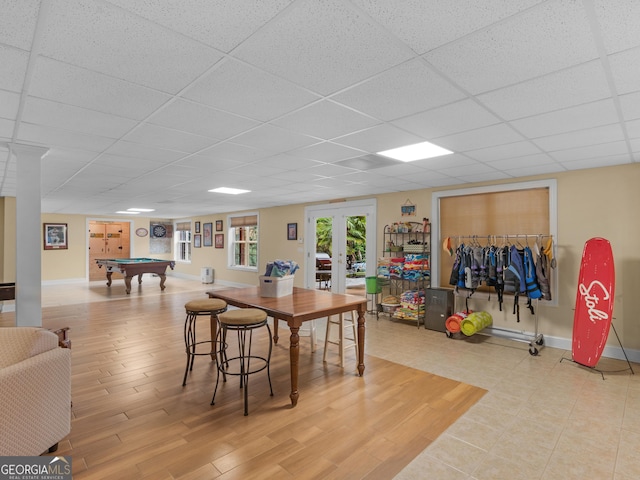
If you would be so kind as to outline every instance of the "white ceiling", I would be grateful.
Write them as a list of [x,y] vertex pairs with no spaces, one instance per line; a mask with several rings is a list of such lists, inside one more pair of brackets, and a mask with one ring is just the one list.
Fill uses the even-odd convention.
[[[106,215],[131,207],[155,208],[154,217],[173,218],[484,181],[640,162],[640,2],[636,0],[267,0],[0,0],[0,145],[0,196],[16,196],[15,159],[5,145],[12,142],[50,147],[42,165],[42,212]],[[375,152],[426,140],[455,151],[453,155],[406,164],[375,156]],[[250,189],[252,193],[233,196],[206,192],[220,186]]]

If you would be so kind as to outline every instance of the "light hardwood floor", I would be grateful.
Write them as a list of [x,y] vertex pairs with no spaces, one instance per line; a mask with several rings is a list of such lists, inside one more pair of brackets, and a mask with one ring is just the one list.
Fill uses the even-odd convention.
[[[364,478],[379,479],[392,478],[485,394],[485,390],[368,355],[364,378],[355,375],[355,356],[351,352],[344,370],[337,366],[338,354],[334,348],[328,362],[322,363],[322,344],[312,353],[309,338],[302,339],[300,374],[300,399],[296,408],[290,406],[288,338],[286,324],[281,325],[281,341],[273,350],[271,373],[275,396],[270,397],[265,371],[249,377],[249,417],[243,416],[243,399],[238,377],[230,377],[218,390],[215,406],[209,405],[217,372],[208,356],[198,357],[185,387],[181,384],[186,361],[183,338],[184,304],[194,298],[204,298],[204,285],[193,291],[160,294],[150,281],[129,296],[122,296],[117,281],[108,291],[98,284],[90,286],[88,294],[105,290],[105,300],[45,307],[43,311],[43,327],[69,326],[72,345],[72,433],[61,443],[57,455],[72,455],[74,478],[163,479]],[[208,338],[208,318],[198,318],[198,336]],[[254,340],[254,349],[267,344],[266,328]],[[11,323],[12,314],[6,313],[0,319],[4,325]],[[52,302],[64,303],[63,299],[53,296]],[[175,290],[178,281],[169,279]]]
[[[212,286],[170,277],[165,291],[160,293],[156,279],[135,287],[128,297],[121,280],[108,289],[103,282],[43,287],[44,322],[53,327],[72,325],[74,367],[74,415],[83,410],[83,418],[74,419],[74,433],[82,437],[59,453],[75,448],[86,453],[74,457],[74,468],[89,470],[75,478],[141,478],[142,467],[148,478],[170,479],[169,463],[190,479],[216,478],[218,467],[249,465],[250,474],[236,469],[240,478],[312,478],[327,460],[335,467],[334,475],[346,478],[392,478],[399,480],[534,480],[579,479],[634,480],[640,477],[640,366],[634,364],[635,376],[625,369],[627,363],[603,357],[597,366],[606,372],[604,381],[598,373],[561,360],[572,356],[568,351],[547,347],[536,357],[529,355],[527,344],[480,335],[463,340],[448,339],[441,333],[418,328],[411,324],[367,316],[366,339],[367,369],[363,378],[354,377],[353,351],[344,371],[339,371],[337,354],[324,366],[321,361],[322,349],[311,355],[306,337],[302,339],[305,376],[298,407],[288,411],[288,386],[280,373],[274,385],[276,396],[271,399],[259,375],[250,382],[250,416],[243,417],[237,379],[230,380],[218,405],[209,408],[213,377],[208,361],[199,358],[185,390],[180,387],[184,365],[180,349],[184,299],[201,296]],[[427,372],[488,390],[486,394],[423,450],[419,452],[421,437],[408,438],[407,425],[428,434],[417,384],[429,379]],[[337,448],[321,429],[334,427],[351,439],[346,448]],[[405,383],[385,384],[393,363],[412,368],[399,374]],[[283,414],[290,423],[273,430],[264,445],[258,441],[269,428],[265,419],[277,421]],[[373,434],[371,429],[384,428],[386,420],[402,422],[389,438]],[[345,393],[344,402],[330,398],[329,409],[311,393]],[[285,459],[283,449],[271,449],[272,441],[293,448],[312,445]],[[408,449],[417,448],[396,461],[387,460],[400,442]],[[348,412],[350,402],[368,398],[355,420]],[[104,309],[114,309],[126,302],[126,316],[111,319]],[[365,418],[366,449],[354,425]],[[375,475],[365,465],[378,458],[385,458]],[[279,367],[286,342],[274,354],[274,369]],[[223,417],[228,429],[214,429],[216,415]],[[102,314],[95,314],[91,302],[105,303]],[[517,328],[528,329],[532,324],[525,315]],[[224,440],[236,430],[240,445]],[[158,314],[145,307],[148,301],[161,307]],[[383,401],[385,413],[368,414]],[[0,315],[0,324],[12,321],[9,313]],[[296,437],[281,440],[296,428]],[[321,345],[324,326],[318,325]],[[220,478],[233,478],[233,469]],[[419,409],[413,417],[404,413]],[[307,470],[305,462],[317,462]],[[95,401],[95,410],[85,405]]]

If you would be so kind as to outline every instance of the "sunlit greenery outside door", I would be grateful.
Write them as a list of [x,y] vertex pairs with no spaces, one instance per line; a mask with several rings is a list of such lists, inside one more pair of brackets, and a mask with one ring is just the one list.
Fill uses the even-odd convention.
[[[352,216],[346,218],[347,226],[347,255],[352,257],[352,261],[359,262],[365,261],[366,251],[366,216]],[[326,253],[332,257],[332,218],[317,218],[316,227],[316,251],[320,253]]]

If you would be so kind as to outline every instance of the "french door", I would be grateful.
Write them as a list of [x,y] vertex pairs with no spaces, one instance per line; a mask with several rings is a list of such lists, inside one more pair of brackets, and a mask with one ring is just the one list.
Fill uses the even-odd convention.
[[353,217],[363,217],[366,224],[365,235],[365,259],[358,258],[360,265],[365,265],[365,276],[375,276],[376,268],[376,199],[312,206],[305,208],[305,288],[318,288],[318,283],[316,279],[316,257],[319,233],[330,234],[329,244],[330,248],[331,268],[330,283],[331,291],[335,293],[345,293],[347,284],[347,270],[351,263],[349,258],[348,231],[348,224],[353,221]]

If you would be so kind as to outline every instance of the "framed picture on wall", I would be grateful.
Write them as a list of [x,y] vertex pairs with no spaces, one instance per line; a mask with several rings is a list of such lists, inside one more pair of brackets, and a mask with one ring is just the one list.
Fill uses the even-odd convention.
[[204,247],[208,247],[212,246],[213,236],[212,229],[213,231],[213,224],[211,223],[204,223],[203,226],[203,245]]
[[194,248],[200,248],[201,246],[201,234],[195,234],[194,237]]
[[297,240],[297,223],[288,223],[287,226],[287,240]]
[[215,248],[224,248],[224,234],[215,234]]
[[201,230],[201,223],[200,221],[196,221],[195,224],[195,232],[196,234],[200,234]]
[[44,250],[64,249],[68,249],[68,238],[67,223],[43,223],[43,234]]
[[223,231],[223,221],[221,220],[217,220],[215,223],[217,233]]

